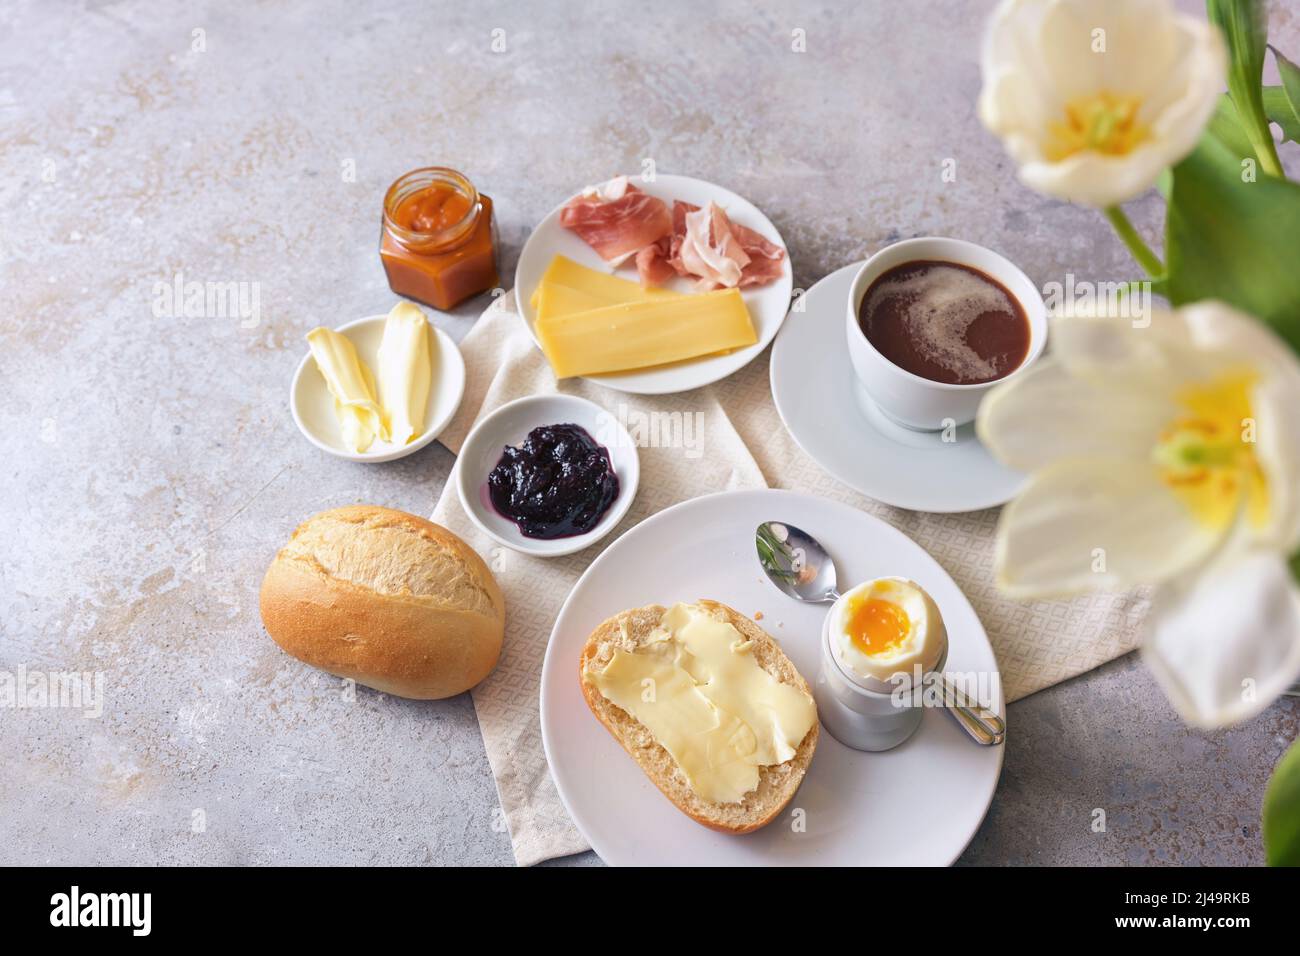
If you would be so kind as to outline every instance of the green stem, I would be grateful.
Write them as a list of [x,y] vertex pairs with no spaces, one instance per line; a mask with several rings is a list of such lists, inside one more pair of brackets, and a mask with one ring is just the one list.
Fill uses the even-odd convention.
[[1138,233],[1127,216],[1119,206],[1109,206],[1104,211],[1105,215],[1134,258],[1151,277],[1156,278],[1164,275],[1164,267],[1161,261]]
[[1266,124],[1261,131],[1258,126],[1242,121],[1241,126],[1251,143],[1259,162],[1265,173],[1277,178],[1286,178],[1272,137],[1269,133]]

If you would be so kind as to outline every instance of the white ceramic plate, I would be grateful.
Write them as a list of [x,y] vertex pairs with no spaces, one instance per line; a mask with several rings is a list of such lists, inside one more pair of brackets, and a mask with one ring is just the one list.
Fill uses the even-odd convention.
[[[364,453],[356,453],[343,444],[331,394],[309,351],[299,363],[291,388],[290,405],[295,422],[304,436],[319,448],[339,457],[362,462],[384,462],[404,457],[426,446],[438,436],[454,415],[462,399],[465,383],[465,367],[463,358],[454,340],[430,322],[435,337],[432,343],[432,384],[426,410],[424,431],[411,442],[401,446],[377,438]],[[377,373],[378,361],[377,354],[382,338],[386,315],[377,315],[355,320],[336,329],[353,343],[360,359],[373,373]]]
[[[716,382],[745,366],[770,343],[781,326],[789,306],[792,287],[792,274],[787,250],[783,276],[767,284],[741,290],[759,336],[755,345],[723,355],[696,359],[644,371],[602,375],[591,379],[611,388],[636,394],[664,394],[684,391]],[[545,217],[526,241],[518,262],[514,287],[518,308],[531,333],[535,312],[529,300],[554,256],[561,254],[583,265],[636,281],[637,273],[631,259],[615,271],[575,233],[559,225],[563,203]],[[732,220],[757,231],[784,250],[784,241],[768,218],[748,201],[724,188],[689,177],[659,174],[653,182],[644,182],[638,177],[631,177],[636,187],[671,204],[674,198],[703,207],[711,200],[723,208]],[[678,277],[664,287],[686,292],[691,291],[691,283]]]
[[[467,437],[458,456],[453,479],[464,510],[484,533],[513,550],[543,558],[571,554],[598,542],[614,528],[630,508],[639,484],[639,457],[635,443],[622,424],[613,415],[586,399],[564,394],[531,395],[505,404],[479,422]],[[506,445],[519,445],[534,427],[557,424],[578,424],[608,450],[620,486],[618,495],[597,525],[585,534],[553,539],[528,538],[522,534],[514,522],[495,511],[487,495],[487,479]]]
[[1017,494],[1026,476],[999,464],[977,439],[973,424],[956,429],[953,441],[945,441],[941,433],[918,432],[897,425],[882,414],[858,382],[845,349],[845,306],[859,263],[842,268],[816,283],[802,298],[803,311],[792,311],[773,347],[770,364],[771,390],[779,415],[798,445],[834,477],[861,493],[889,505],[917,511],[944,513],[975,511],[1003,504]]
[[[975,833],[990,803],[1002,766],[1003,747],[981,748],[945,713],[928,709],[916,734],[893,751],[871,754],[850,750],[823,729],[807,776],[786,811],[766,828],[745,836],[719,834],[691,821],[663,796],[590,712],[578,686],[578,660],[586,637],[602,620],[626,608],[712,597],[750,615],[762,611],[762,624],[811,683],[818,675],[820,628],[828,606],[804,605],[780,593],[761,573],[754,544],[754,531],[762,520],[786,520],[813,535],[829,548],[844,586],[884,574],[912,577],[932,594],[946,621],[951,643],[947,671],[997,673],[994,655],[975,612],[953,581],[925,551],[890,525],[846,505],[788,491],[756,490],[709,495],[674,506],[641,522],[608,547],[576,584],[558,616],[545,656],[541,685],[541,729],[551,772],[574,822],[604,861],[614,865],[943,865],[953,862]],[[806,832],[793,832],[791,809],[803,809]],[[1005,712],[998,686],[996,710]]]

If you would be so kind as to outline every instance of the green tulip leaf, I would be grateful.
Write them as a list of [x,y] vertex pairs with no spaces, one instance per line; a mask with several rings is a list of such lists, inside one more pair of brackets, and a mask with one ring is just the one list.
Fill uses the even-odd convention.
[[1284,89],[1280,86],[1265,86],[1262,91],[1265,110],[1270,121],[1277,123],[1282,130],[1285,140],[1300,143],[1300,117],[1295,113]]
[[[1208,131],[1222,141],[1238,158],[1256,158],[1256,153],[1242,126],[1237,110],[1230,97],[1225,93],[1219,100],[1208,124]],[[1264,108],[1269,121],[1279,124],[1285,140],[1300,143],[1300,117],[1294,112],[1285,90],[1280,86],[1265,86],[1262,90]]]
[[1206,299],[1219,299],[1269,323],[1293,348],[1300,352],[1300,270],[1296,266],[1296,237],[1300,229],[1300,184],[1268,176],[1251,176],[1241,157],[1215,135],[1207,135],[1192,153],[1173,168],[1166,224],[1166,273],[1163,291],[1174,306]]
[[1270,46],[1282,81],[1281,89],[1284,95],[1284,100],[1291,123],[1291,128],[1269,108],[1267,87],[1264,91],[1264,107],[1269,119],[1280,124],[1287,133],[1287,138],[1293,141],[1300,141],[1300,136],[1295,135],[1300,129],[1300,68],[1274,47]]
[[[1208,132],[1222,142],[1239,160],[1248,158],[1257,161],[1256,153],[1249,139],[1246,135],[1237,111],[1230,96],[1225,94],[1219,98],[1207,128]],[[1169,192],[1164,192],[1166,200]]]
[[1275,149],[1264,108],[1261,84],[1267,36],[1267,21],[1265,4],[1259,0],[1207,0],[1207,13],[1210,20],[1222,29],[1229,51],[1228,91],[1239,114],[1243,131],[1253,145],[1261,167],[1272,176],[1282,177],[1282,168]]
[[1262,833],[1267,863],[1271,866],[1300,866],[1300,744],[1293,743],[1278,763],[1265,791],[1262,812]]

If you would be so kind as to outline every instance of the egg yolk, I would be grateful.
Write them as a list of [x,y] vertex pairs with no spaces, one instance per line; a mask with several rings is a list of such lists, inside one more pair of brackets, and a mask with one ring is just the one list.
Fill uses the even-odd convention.
[[911,633],[911,623],[905,611],[894,603],[878,598],[869,598],[856,604],[851,610],[848,626],[850,640],[857,649],[867,656],[878,656],[898,649]]

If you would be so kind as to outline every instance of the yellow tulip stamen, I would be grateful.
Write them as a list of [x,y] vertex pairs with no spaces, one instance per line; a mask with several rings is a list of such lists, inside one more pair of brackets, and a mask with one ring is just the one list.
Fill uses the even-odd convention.
[[1137,116],[1142,102],[1137,96],[1126,96],[1102,91],[1074,98],[1064,106],[1065,122],[1049,123],[1049,139],[1046,150],[1047,158],[1055,163],[1081,152],[1090,151],[1112,156],[1125,156],[1150,137],[1149,129],[1138,122]]
[[1187,414],[1171,423],[1161,435],[1152,455],[1165,483],[1203,525],[1220,530],[1236,519],[1244,503],[1247,521],[1258,528],[1268,517],[1268,489],[1256,454],[1250,394],[1257,377],[1249,372],[1221,376],[1208,384],[1189,386],[1178,397]]

